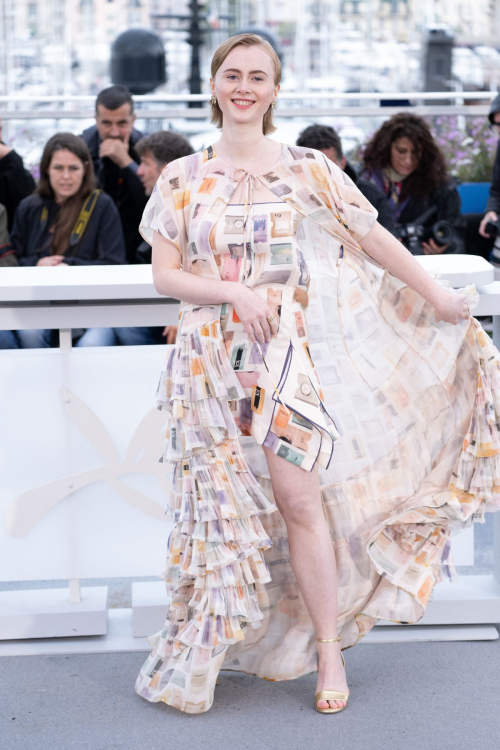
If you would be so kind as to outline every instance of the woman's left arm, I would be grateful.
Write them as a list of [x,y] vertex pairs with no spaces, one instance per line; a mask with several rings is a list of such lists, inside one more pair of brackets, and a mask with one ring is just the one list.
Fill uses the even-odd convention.
[[451,292],[444,288],[433,279],[405,247],[389,232],[376,222],[360,242],[362,248],[392,274],[421,295],[435,308],[436,321],[442,320],[450,323],[457,324],[460,318],[468,319],[468,310],[465,304],[465,295]]

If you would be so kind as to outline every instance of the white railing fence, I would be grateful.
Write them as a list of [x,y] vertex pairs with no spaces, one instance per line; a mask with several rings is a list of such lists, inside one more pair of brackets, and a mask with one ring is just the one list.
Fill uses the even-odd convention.
[[[108,612],[106,586],[80,588],[79,578],[158,576],[163,569],[170,523],[165,516],[169,487],[168,468],[158,462],[164,437],[165,415],[153,408],[156,387],[167,346],[71,348],[71,327],[175,324],[177,317],[177,302],[159,296],[152,285],[151,266],[107,266],[87,268],[0,268],[0,329],[59,328],[60,349],[0,351],[0,420],[2,435],[0,458],[0,581],[68,580],[68,589],[17,590],[0,592],[0,653],[21,653],[6,642],[60,636],[92,636],[105,634],[114,617],[121,617],[120,637],[105,648],[148,648],[143,638],[162,627],[167,605],[164,582],[133,584],[133,611]],[[407,626],[377,627],[367,638],[373,640],[428,638],[425,626],[431,627],[433,638],[491,638],[499,636],[490,623],[500,622],[500,525],[497,521],[495,544],[497,567],[495,575],[464,576],[456,585],[440,584],[423,620],[409,631]],[[500,342],[500,281],[495,283],[493,267],[482,259],[471,256],[445,256],[421,259],[431,272],[438,271],[456,287],[475,282],[481,292],[477,314],[493,314],[496,341]],[[452,540],[456,565],[473,565],[473,528]]]

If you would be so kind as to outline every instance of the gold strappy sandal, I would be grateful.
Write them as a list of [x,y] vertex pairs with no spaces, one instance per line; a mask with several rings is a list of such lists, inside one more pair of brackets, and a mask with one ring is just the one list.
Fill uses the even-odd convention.
[[[320,690],[315,696],[315,707],[318,712],[323,713],[335,713],[344,710],[347,706],[349,695],[348,693],[334,690]],[[340,700],[345,701],[345,706],[338,708],[318,708],[318,701]],[[316,638],[316,641],[324,643],[331,642],[339,642],[341,639],[341,635],[336,638],[330,639],[322,639]],[[345,661],[342,651],[341,656],[344,668],[345,668]]]

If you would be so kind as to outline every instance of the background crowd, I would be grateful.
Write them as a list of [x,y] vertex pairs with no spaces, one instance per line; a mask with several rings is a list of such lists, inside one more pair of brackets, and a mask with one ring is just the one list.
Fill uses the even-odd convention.
[[[49,266],[133,264],[151,263],[151,248],[140,236],[138,228],[145,205],[165,164],[192,153],[193,149],[185,137],[172,131],[159,131],[146,136],[134,127],[136,118],[132,96],[125,87],[114,85],[100,92],[96,100],[95,124],[79,136],[69,133],[56,133],[45,145],[40,165],[40,177],[37,185],[15,150],[2,143],[0,122],[0,266]],[[311,124],[299,136],[296,145],[320,150],[349,176],[378,211],[378,220],[414,254],[467,253],[478,254],[500,264],[500,241],[496,241],[500,211],[500,148],[495,161],[489,199],[484,215],[462,214],[460,198],[455,182],[448,173],[445,159],[425,120],[408,112],[402,112],[386,120],[365,146],[361,164],[354,166],[344,156],[340,137],[332,126]],[[170,343],[175,342],[175,326],[159,327],[73,329],[75,346],[95,346]],[[26,348],[58,346],[57,331],[45,330],[0,331],[0,348]],[[500,96],[493,102],[489,116],[491,126],[500,129]]]

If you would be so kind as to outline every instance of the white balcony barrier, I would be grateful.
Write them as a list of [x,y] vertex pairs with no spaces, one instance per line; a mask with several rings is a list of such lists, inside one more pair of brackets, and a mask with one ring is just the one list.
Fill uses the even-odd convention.
[[[59,636],[93,636],[106,633],[112,612],[108,612],[106,586],[80,589],[78,579],[158,575],[164,568],[167,539],[172,524],[164,517],[170,485],[166,467],[158,461],[163,441],[165,415],[153,408],[155,389],[167,346],[71,348],[71,327],[164,325],[177,322],[177,302],[159,296],[153,288],[150,266],[86,267],[0,269],[0,329],[57,328],[62,332],[60,349],[0,351],[0,520],[0,581],[67,579],[70,589],[0,592],[0,640],[8,641]],[[500,586],[493,576],[468,576],[453,586],[439,585],[421,625],[473,625],[500,622]],[[167,604],[163,581],[151,584],[133,584],[133,624],[122,611],[120,615],[127,649],[148,648],[142,637],[162,626]],[[423,265],[436,267],[458,287],[473,282],[482,288],[480,307],[489,306],[500,317],[500,282],[494,282],[493,267],[484,260],[467,256],[421,258]],[[473,528],[452,540],[456,565],[473,565]],[[373,630],[368,639],[396,638],[402,626]],[[13,653],[8,642],[0,645],[0,653]],[[481,637],[494,637],[493,630],[483,631]]]

